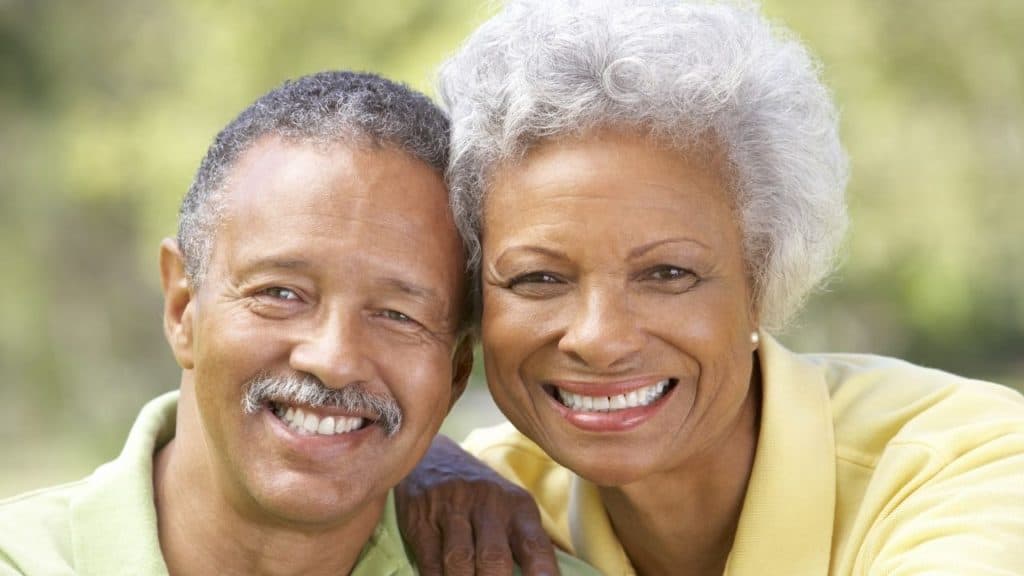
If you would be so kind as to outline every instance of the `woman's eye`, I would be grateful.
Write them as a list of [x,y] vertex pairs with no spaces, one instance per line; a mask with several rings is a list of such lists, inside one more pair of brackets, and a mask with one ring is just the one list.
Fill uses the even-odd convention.
[[690,271],[674,266],[657,266],[649,272],[649,277],[656,280],[676,280],[688,277],[694,275]]
[[644,274],[644,278],[651,281],[656,282],[658,286],[662,286],[673,291],[685,291],[697,284],[700,279],[695,273],[690,270],[670,265],[662,265],[651,268]]
[[532,272],[517,276],[509,282],[509,287],[513,288],[519,285],[526,284],[555,284],[562,283],[562,280],[552,274],[544,272]]
[[564,293],[569,289],[569,285],[565,279],[548,272],[539,271],[518,275],[507,283],[506,289],[519,296],[534,299],[545,299],[555,297]]
[[297,293],[291,289],[280,287],[271,287],[262,291],[262,294],[278,300],[295,301],[300,299]]

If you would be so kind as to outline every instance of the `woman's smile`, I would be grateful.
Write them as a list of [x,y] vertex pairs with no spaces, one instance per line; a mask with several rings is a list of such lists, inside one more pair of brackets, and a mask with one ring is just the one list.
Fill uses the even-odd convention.
[[543,387],[553,400],[554,409],[559,412],[566,421],[580,429],[592,432],[613,432],[631,429],[645,422],[661,408],[675,390],[679,381],[675,378],[643,378],[616,382],[594,383],[567,381],[558,381]]
[[591,383],[568,381],[555,381],[550,386],[549,393],[566,407],[578,412],[617,412],[622,410],[650,405],[665,396],[678,381],[674,378],[654,379],[647,378],[605,383]]

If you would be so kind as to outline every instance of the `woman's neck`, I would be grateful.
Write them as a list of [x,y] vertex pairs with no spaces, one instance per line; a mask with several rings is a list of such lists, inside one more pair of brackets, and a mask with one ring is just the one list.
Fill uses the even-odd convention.
[[750,391],[729,435],[696,460],[688,460],[683,467],[624,486],[600,488],[601,498],[617,535],[638,574],[721,575],[724,570],[739,521],[756,452],[761,399],[759,378],[755,371]]

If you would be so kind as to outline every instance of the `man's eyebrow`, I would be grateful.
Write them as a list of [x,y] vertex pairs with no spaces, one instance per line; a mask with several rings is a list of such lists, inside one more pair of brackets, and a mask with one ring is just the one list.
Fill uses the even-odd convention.
[[439,302],[441,299],[436,291],[428,287],[420,285],[398,277],[386,277],[378,281],[383,288],[396,290],[419,300],[426,302]]
[[[442,299],[437,291],[426,286],[399,277],[391,276],[380,279],[376,282],[382,290],[394,290],[425,302],[440,302]],[[266,258],[259,258],[248,263],[243,267],[242,271],[248,273],[261,270],[283,269],[288,270],[309,270],[312,266],[310,262],[302,259],[285,259],[270,257]]]
[[242,267],[242,271],[251,273],[255,271],[279,269],[294,270],[304,270],[310,268],[310,264],[308,261],[299,259],[284,259],[272,257],[259,258],[247,263]]

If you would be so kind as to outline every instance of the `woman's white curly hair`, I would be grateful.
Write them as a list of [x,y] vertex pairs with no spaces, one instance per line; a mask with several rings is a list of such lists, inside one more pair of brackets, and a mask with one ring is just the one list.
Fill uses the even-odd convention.
[[756,4],[741,2],[684,2],[665,0],[510,0],[499,13],[479,27],[440,70],[439,93],[452,118],[452,153],[448,173],[456,221],[468,245],[471,270],[478,276],[483,202],[490,174],[500,165],[519,161],[531,146],[550,138],[580,135],[597,128],[638,128],[682,153],[700,144],[713,143],[726,157],[735,204],[742,221],[746,264],[753,280],[760,321],[767,329],[781,329],[801,306],[809,292],[830,273],[847,224],[844,192],[847,179],[847,158],[838,138],[837,115],[829,92],[819,78],[819,66],[799,41],[765,20]]

